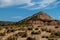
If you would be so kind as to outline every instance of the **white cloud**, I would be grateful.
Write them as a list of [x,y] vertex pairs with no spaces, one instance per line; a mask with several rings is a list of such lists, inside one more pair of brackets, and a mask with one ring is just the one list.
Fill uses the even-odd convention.
[[13,5],[18,5],[26,3],[28,4],[30,1],[31,0],[0,0],[0,7],[10,6]]
[[22,17],[20,16],[15,16],[11,18],[18,19],[22,19]]
[[[60,1],[54,0],[44,0],[36,2],[32,2],[32,0],[0,0],[0,7],[4,7],[16,5],[28,4],[26,5],[21,7],[17,7],[20,8],[31,9],[31,10],[42,9],[47,8],[45,9],[55,8],[57,4],[58,5],[60,2]],[[33,7],[37,5],[38,4],[40,6],[35,7]],[[51,8],[49,5],[53,4]],[[56,1],[57,1],[57,2],[56,3]]]
[[60,1],[59,1],[55,3],[55,5],[60,4]]
[[[49,8],[46,9],[50,9],[49,5],[53,4],[53,7],[52,8],[55,8],[56,6],[54,7],[54,6],[56,3],[53,2],[56,2],[57,0],[43,0],[39,2],[30,2],[30,5],[29,4],[26,6],[20,8],[26,8],[26,9],[29,9],[30,8],[30,10],[42,9],[47,7],[49,7]],[[34,5],[37,5],[38,4],[40,6],[34,7]],[[58,2],[57,3],[59,4]],[[54,3],[54,4],[53,3]],[[33,6],[33,7],[32,7]]]

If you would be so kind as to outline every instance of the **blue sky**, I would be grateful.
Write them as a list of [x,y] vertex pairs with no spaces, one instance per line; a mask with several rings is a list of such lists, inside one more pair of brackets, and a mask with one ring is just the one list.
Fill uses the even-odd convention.
[[56,19],[60,20],[60,0],[0,0],[0,21],[18,21],[23,19],[34,14],[39,12],[42,11],[53,17],[55,19]]

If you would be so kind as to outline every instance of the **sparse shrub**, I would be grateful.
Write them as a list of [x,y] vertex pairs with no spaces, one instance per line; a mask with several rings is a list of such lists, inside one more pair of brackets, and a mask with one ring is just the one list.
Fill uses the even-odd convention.
[[60,32],[56,32],[55,35],[60,37]]
[[41,28],[42,31],[46,31],[48,29],[46,28]]
[[27,40],[37,40],[34,38],[28,37]]
[[0,36],[5,36],[5,33],[0,33]]
[[27,33],[25,33],[20,37],[27,37]]
[[60,28],[57,26],[55,26],[55,28]]
[[20,35],[16,34],[14,36],[18,37]]
[[37,26],[40,27],[42,26]]
[[27,37],[27,33],[25,32],[18,32],[20,33],[16,34],[16,36]]
[[51,34],[52,38],[53,36],[56,37],[60,37],[60,31],[52,33]]
[[48,38],[48,36],[42,36],[42,38]]
[[52,38],[60,38],[54,34],[56,33],[51,33],[51,36],[50,34],[49,39]]
[[28,28],[28,30],[33,30],[33,28]]
[[9,30],[8,28],[7,33],[14,32],[16,30],[10,29]]
[[45,36],[42,36],[42,38],[45,38]]
[[50,38],[56,38],[56,36],[54,35],[50,35],[49,39]]
[[33,32],[30,34],[39,34],[37,32]]
[[31,34],[34,35],[42,33],[40,31],[36,32],[32,31]]
[[17,40],[17,37],[13,36],[9,37],[8,36],[7,40]]
[[51,29],[47,30],[45,31],[51,33]]
[[5,29],[8,29],[10,27],[5,27]]
[[4,28],[0,27],[0,31],[1,30]]
[[38,30],[38,28],[35,28],[35,30]]
[[49,38],[48,40],[55,40],[50,38]]

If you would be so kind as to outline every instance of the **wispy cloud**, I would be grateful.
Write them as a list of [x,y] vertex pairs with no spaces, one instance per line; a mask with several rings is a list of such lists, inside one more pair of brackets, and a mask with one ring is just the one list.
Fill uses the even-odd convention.
[[18,19],[22,19],[22,17],[20,16],[15,16],[11,18]]
[[0,7],[4,7],[8,6],[19,5],[26,3],[27,4],[31,1],[29,0],[0,0]]
[[[30,6],[29,4],[25,6],[19,8],[23,8],[31,10],[42,9],[52,9],[58,7],[59,4],[60,6],[60,1],[54,0],[41,0],[43,1],[34,2],[30,2]],[[38,5],[38,6],[37,7],[37,5]],[[35,8],[35,6],[36,6],[36,7]]]
[[[47,8],[45,9],[55,8],[57,4],[57,7],[60,3],[60,1],[54,0],[40,0],[42,1],[38,0],[37,1],[35,0],[0,0],[0,7],[4,7],[16,5],[17,7],[17,5],[28,4],[26,5],[21,7],[20,5],[18,8],[31,9],[31,10],[42,9]],[[37,5],[38,5],[38,6],[37,7]]]

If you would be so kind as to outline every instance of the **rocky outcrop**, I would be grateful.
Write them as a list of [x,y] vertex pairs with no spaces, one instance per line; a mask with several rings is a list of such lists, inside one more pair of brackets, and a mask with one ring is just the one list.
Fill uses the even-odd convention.
[[18,22],[18,23],[22,25],[23,24],[30,24],[34,26],[42,26],[46,25],[55,26],[60,25],[60,21],[59,23],[58,20],[55,20],[47,14],[43,12],[39,12],[39,13],[33,15],[22,20]]

